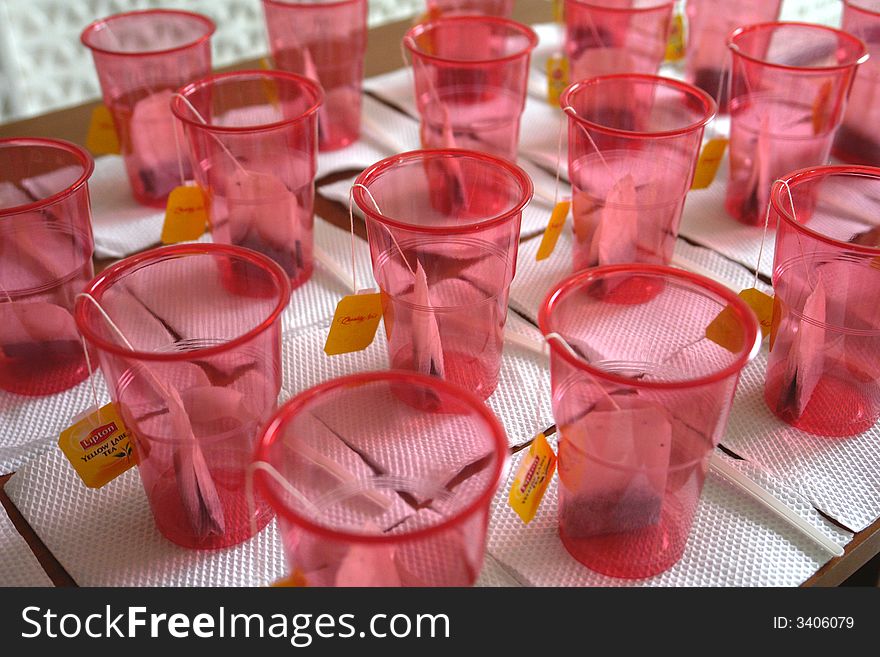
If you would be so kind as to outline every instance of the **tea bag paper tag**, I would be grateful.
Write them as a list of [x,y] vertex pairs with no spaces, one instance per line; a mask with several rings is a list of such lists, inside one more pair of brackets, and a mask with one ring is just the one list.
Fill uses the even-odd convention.
[[[275,80],[264,78],[262,81],[264,92],[268,101],[274,108],[278,109],[280,106],[280,100],[278,87]],[[262,57],[259,62],[261,70],[269,71],[273,69],[273,67],[269,57]]]
[[538,433],[521,462],[513,480],[509,494],[509,504],[526,525],[535,517],[539,506],[555,472],[557,460],[556,456],[543,433]]
[[554,22],[559,23],[564,23],[564,14],[565,0],[552,0],[552,8],[553,18]]
[[[744,347],[745,334],[740,323],[737,319],[733,309],[728,306],[709,325],[706,330],[706,337],[713,342],[734,353],[741,351]],[[754,288],[748,288],[738,294],[752,310],[758,318],[763,339],[772,333],[774,319],[774,298]]]
[[277,588],[298,587],[308,587],[308,582],[306,577],[302,571],[297,567],[291,574],[272,583],[271,587]]
[[812,107],[812,123],[813,131],[815,135],[821,134],[824,130],[827,122],[827,115],[829,112],[829,105],[832,101],[833,87],[832,81],[828,80],[821,87]]
[[79,416],[73,424],[61,432],[58,443],[60,448],[86,486],[90,488],[101,488],[136,464],[133,441],[119,414],[115,404],[110,402],[99,410],[94,407]]
[[337,305],[328,336],[323,351],[329,356],[339,355],[361,351],[367,348],[374,341],[376,332],[383,313],[381,294],[372,290],[366,290],[354,295],[349,295],[342,298]]
[[550,257],[554,251],[563,230],[572,204],[570,200],[562,200],[554,207],[547,227],[544,234],[536,256],[536,261],[543,261]]
[[695,172],[694,180],[691,187],[692,190],[696,190],[705,189],[711,186],[718,172],[729,142],[727,138],[713,138],[706,143],[701,152]]
[[196,240],[204,234],[207,225],[208,217],[205,198],[201,188],[197,186],[178,186],[172,190],[168,198],[161,238],[163,244],[175,244],[180,242]]
[[665,57],[666,61],[672,62],[679,61],[685,57],[686,49],[684,34],[684,22],[682,14],[676,14],[673,19],[670,31],[669,39],[667,45]]
[[86,148],[94,155],[121,154],[121,149],[119,139],[112,116],[108,108],[103,104],[96,107],[92,113],[86,140]]
[[569,84],[570,74],[570,67],[568,59],[565,55],[557,53],[550,56],[547,61],[546,66],[546,72],[548,84],[548,94],[547,98],[549,103],[554,106],[558,106],[560,101],[560,97],[562,93]]

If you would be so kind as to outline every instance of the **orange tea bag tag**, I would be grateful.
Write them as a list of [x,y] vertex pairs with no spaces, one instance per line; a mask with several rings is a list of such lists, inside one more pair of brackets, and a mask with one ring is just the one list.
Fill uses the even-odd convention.
[[112,116],[108,108],[103,104],[98,106],[93,110],[86,140],[86,148],[94,155],[121,154],[121,149],[119,139]]
[[521,462],[514,478],[509,494],[509,504],[527,525],[535,516],[539,506],[556,470],[557,457],[543,433],[538,433]]
[[180,242],[196,240],[204,234],[207,225],[208,217],[204,195],[200,187],[196,186],[178,186],[172,190],[168,198],[161,238],[163,244],[175,244]]
[[713,138],[706,143],[701,152],[695,172],[694,180],[691,187],[692,190],[707,189],[713,182],[719,169],[729,142],[729,140],[724,138]]
[[549,103],[554,106],[558,106],[560,97],[563,92],[569,84],[570,74],[570,67],[568,59],[565,55],[558,53],[550,56],[546,63],[546,72],[548,84],[548,94],[547,98]]
[[[745,337],[740,322],[738,322],[732,309],[727,306],[710,324],[706,330],[706,337],[713,342],[734,353],[743,349]],[[754,288],[748,288],[738,294],[755,313],[759,321],[763,339],[772,333],[774,319],[774,298]]]
[[381,294],[370,290],[365,290],[353,295],[349,295],[342,298],[337,305],[328,336],[323,351],[329,356],[345,354],[365,350],[373,341],[383,313]]
[[[280,106],[280,99],[278,87],[275,80],[264,78],[262,81],[264,92],[269,103],[277,110]],[[269,71],[273,69],[273,66],[268,57],[264,57],[260,59],[260,67],[262,70]]]
[[60,433],[58,445],[83,482],[90,488],[100,488],[126,471],[136,464],[132,439],[122,420],[114,403],[103,406],[100,410],[93,407],[77,417],[72,425]]
[[547,227],[544,234],[536,256],[536,261],[541,261],[550,257],[554,251],[565,225],[571,206],[571,200],[564,200],[557,203],[553,210]]
[[300,569],[296,568],[290,575],[278,580],[271,584],[271,587],[281,588],[294,587],[308,587],[308,582],[306,577]]
[[564,10],[565,4],[564,0],[552,0],[552,8],[553,18],[554,22],[559,23],[564,23]]
[[686,49],[684,34],[684,22],[682,14],[676,14],[673,19],[665,55],[665,60],[671,62],[679,61],[685,57]]
[[822,86],[812,106],[812,123],[813,131],[815,135],[821,134],[824,130],[827,123],[827,116],[830,110],[829,105],[832,101],[833,87],[832,81],[828,80]]

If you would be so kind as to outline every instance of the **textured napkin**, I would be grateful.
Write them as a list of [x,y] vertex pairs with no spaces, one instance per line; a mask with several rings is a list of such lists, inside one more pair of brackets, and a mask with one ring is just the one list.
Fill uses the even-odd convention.
[[25,541],[18,532],[4,509],[0,505],[0,556],[0,587],[39,587],[52,586],[53,582],[49,578]]
[[[831,558],[829,554],[718,475],[710,474],[707,478],[685,551],[680,561],[667,571],[654,577],[640,580],[619,579],[599,574],[582,565],[569,555],[558,537],[557,506],[557,477],[550,485],[535,519],[527,527],[509,506],[502,501],[496,504],[490,524],[489,551],[521,585],[549,586],[796,586],[806,580]],[[844,545],[852,539],[851,534],[838,529],[814,510],[807,501],[745,462],[727,460],[790,506],[801,516],[838,544]],[[498,496],[503,498],[510,484],[509,480]]]

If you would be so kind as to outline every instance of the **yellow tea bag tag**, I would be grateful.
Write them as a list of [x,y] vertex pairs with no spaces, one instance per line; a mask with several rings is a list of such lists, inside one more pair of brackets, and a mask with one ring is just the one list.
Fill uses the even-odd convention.
[[829,105],[832,99],[833,87],[832,80],[827,80],[821,88],[813,104],[812,111],[812,123],[813,131],[815,135],[821,134],[824,130],[827,122],[826,116],[828,115],[830,110]]
[[[264,92],[269,103],[277,110],[280,106],[280,98],[277,84],[275,80],[263,78],[262,83]],[[268,71],[273,69],[272,63],[268,57],[264,57],[260,59],[260,68],[263,70]]]
[[121,154],[121,149],[119,139],[111,113],[105,105],[99,105],[93,110],[86,140],[86,148],[94,155]]
[[691,187],[692,190],[707,189],[713,182],[719,169],[728,145],[729,140],[724,138],[713,138],[706,143],[701,152],[695,172],[694,180]]
[[114,403],[110,403],[98,410],[93,407],[60,434],[58,444],[62,451],[86,486],[90,488],[100,488],[126,471],[136,464],[132,439],[122,420]]
[[684,34],[684,22],[682,14],[676,14],[673,19],[666,50],[665,59],[670,62],[679,61],[685,57],[686,48]]
[[548,83],[548,101],[552,106],[557,106],[561,95],[568,85],[570,76],[569,71],[569,63],[568,59],[565,55],[557,53],[549,57],[546,63],[546,72]]
[[571,200],[562,200],[554,208],[537,253],[536,260],[541,261],[550,257],[554,251],[565,225],[571,206]]
[[552,0],[552,6],[553,18],[554,22],[559,23],[564,23],[564,13],[565,0]]
[[527,525],[535,517],[538,508],[555,472],[557,460],[556,456],[543,433],[538,433],[521,462],[514,478],[509,494],[509,504]]
[[168,198],[161,238],[163,244],[175,244],[180,242],[196,240],[204,234],[208,218],[204,194],[199,186],[178,186],[172,190]]
[[364,350],[373,342],[383,312],[382,307],[381,294],[368,290],[344,297],[338,303],[324,348],[324,352],[329,356],[345,354]]
[[[736,353],[743,350],[745,337],[741,324],[737,320],[732,309],[727,306],[710,324],[706,330],[706,337],[729,351]],[[774,298],[754,288],[748,288],[738,294],[755,313],[759,321],[763,339],[772,333],[774,317]]]
[[278,580],[271,584],[271,587],[279,588],[292,587],[308,587],[307,579],[302,571],[297,567],[290,575]]

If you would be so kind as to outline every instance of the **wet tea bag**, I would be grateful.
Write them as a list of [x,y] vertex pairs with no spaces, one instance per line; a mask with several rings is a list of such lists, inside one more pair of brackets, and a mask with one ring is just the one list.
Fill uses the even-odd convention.
[[565,502],[561,521],[567,535],[575,538],[638,530],[659,523],[668,474],[672,440],[672,426],[667,412],[661,406],[633,395],[609,397],[600,401],[585,416],[563,428],[559,449],[558,473],[565,488]]
[[880,247],[880,226],[876,226],[868,230],[854,235],[849,241],[854,244],[872,247]]
[[413,312],[413,341],[414,361],[417,371],[443,379],[445,370],[442,345],[436,316],[431,303],[426,274],[419,260],[417,260],[414,276],[413,297],[413,305],[418,306]]
[[[175,149],[169,145],[186,143],[182,134],[174,135],[178,128],[170,108],[173,91],[163,90],[146,96],[134,105],[129,127],[131,146],[133,152],[137,154],[143,168],[139,173],[146,187],[153,193],[163,189],[171,189],[180,183],[179,176],[178,158]],[[167,180],[156,180],[154,176],[167,170]],[[184,161],[179,164],[186,166]]]
[[83,172],[82,167],[73,165],[65,166],[48,173],[23,179],[20,184],[29,194],[33,196],[33,200],[46,198],[67,188],[75,182]]
[[607,196],[601,210],[601,215],[591,244],[590,261],[595,265],[606,265],[636,262],[638,254],[638,230],[637,193],[634,179],[631,174],[627,174],[614,183]]
[[826,291],[821,272],[818,272],[815,287],[807,298],[803,310],[803,316],[789,353],[782,389],[786,391],[780,398],[780,403],[797,418],[801,417],[813,393],[821,378],[824,366],[825,348]]
[[760,214],[768,205],[772,182],[770,172],[770,166],[772,154],[772,147],[769,126],[769,119],[767,115],[762,115],[750,176],[746,184],[747,192],[744,196],[747,214]]

